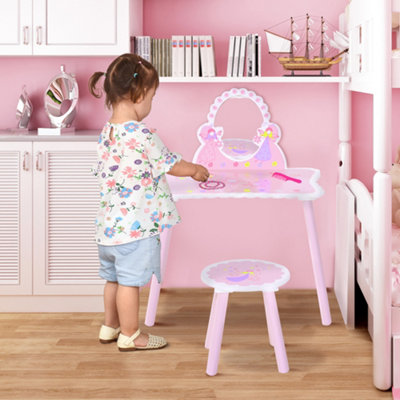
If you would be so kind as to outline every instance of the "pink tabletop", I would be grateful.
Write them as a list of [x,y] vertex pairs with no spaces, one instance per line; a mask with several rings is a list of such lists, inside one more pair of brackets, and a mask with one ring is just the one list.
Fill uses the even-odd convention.
[[257,170],[222,170],[210,171],[211,175],[209,179],[206,183],[199,183],[190,178],[185,178],[175,177],[168,175],[167,178],[175,201],[182,199],[219,198],[292,198],[302,200],[313,200],[322,196],[323,191],[317,182],[320,174],[319,170],[311,168],[286,168],[282,169],[267,170],[263,169]]

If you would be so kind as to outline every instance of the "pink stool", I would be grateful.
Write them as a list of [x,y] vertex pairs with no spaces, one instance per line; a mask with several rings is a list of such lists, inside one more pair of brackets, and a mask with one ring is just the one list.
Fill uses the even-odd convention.
[[243,292],[262,291],[266,315],[270,343],[274,348],[279,373],[287,373],[289,368],[275,295],[275,291],[289,280],[290,274],[287,268],[278,264],[260,260],[243,259],[239,260],[229,260],[210,265],[203,270],[201,276],[202,281],[207,285],[214,288],[214,294],[206,337],[205,346],[209,351],[206,373],[213,377],[217,372],[229,293],[236,292]]

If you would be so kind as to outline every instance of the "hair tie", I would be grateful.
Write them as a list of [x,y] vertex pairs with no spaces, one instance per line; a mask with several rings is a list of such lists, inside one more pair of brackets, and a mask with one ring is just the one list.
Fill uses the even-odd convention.
[[104,77],[106,77],[106,72],[103,73]]
[[142,60],[141,62],[139,59],[138,64],[142,64]]
[[139,75],[138,74],[136,71],[133,75],[133,78],[135,78]]

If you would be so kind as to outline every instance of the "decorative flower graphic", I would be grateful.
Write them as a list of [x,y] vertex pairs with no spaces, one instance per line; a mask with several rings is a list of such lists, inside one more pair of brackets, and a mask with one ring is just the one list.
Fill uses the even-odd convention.
[[116,184],[116,182],[113,178],[112,180],[108,180],[106,183],[109,188],[114,188]]
[[105,234],[108,238],[112,238],[115,234],[116,232],[114,227],[110,228],[108,228],[110,227],[106,228],[104,232]]
[[137,172],[138,171],[134,170],[129,166],[127,166],[122,172],[123,174],[127,176],[127,178],[130,178],[134,177],[134,176]]
[[131,194],[132,193],[132,189],[127,188],[123,188],[119,193],[120,198],[128,198]]
[[151,214],[151,218],[152,222],[159,222],[162,217],[162,213],[156,211]]
[[131,138],[133,139],[130,139],[127,143],[127,145],[130,150],[134,150],[137,147],[138,143],[135,139]]
[[131,133],[138,129],[139,128],[139,124],[132,122],[130,122],[124,125],[124,129],[130,133]]

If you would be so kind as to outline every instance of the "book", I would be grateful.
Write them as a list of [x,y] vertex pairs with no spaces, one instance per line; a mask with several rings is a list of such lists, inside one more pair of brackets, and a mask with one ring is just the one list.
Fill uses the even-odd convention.
[[208,72],[207,76],[210,77],[215,77],[216,75],[216,67],[215,60],[214,43],[213,36],[207,34],[206,39],[206,50],[207,62]]
[[192,77],[192,36],[185,36],[185,77]]
[[261,76],[261,36],[260,38],[258,34],[255,34],[255,39],[254,58],[254,63],[255,69],[253,77],[254,76]]
[[184,36],[178,35],[173,35],[172,38],[172,76],[179,77],[185,77],[185,55],[184,40]]
[[233,62],[235,43],[236,37],[234,36],[230,36],[228,53],[227,68],[227,72],[226,76],[228,77],[232,77],[233,75]]
[[238,75],[236,76],[242,77],[244,76],[244,72],[246,45],[246,36],[240,36],[240,45],[239,58]]
[[257,76],[261,77],[262,74],[261,69],[261,36],[258,36],[257,52],[258,64],[258,68],[257,66],[258,71]]
[[150,62],[152,62],[151,57],[151,40],[150,36],[138,36],[134,37],[134,48],[133,50],[135,54],[137,54],[146,60]]
[[192,76],[195,77],[199,77],[200,75],[200,63],[199,42],[199,37],[197,36],[193,36],[192,39]]
[[241,40],[241,36],[235,36],[235,43],[234,50],[233,59],[232,76],[235,77],[240,76],[238,75],[239,71],[239,64],[240,52]]
[[200,60],[201,72],[201,76],[206,77],[208,77],[208,59],[206,49],[206,37],[204,36],[199,36],[200,50]]

